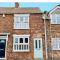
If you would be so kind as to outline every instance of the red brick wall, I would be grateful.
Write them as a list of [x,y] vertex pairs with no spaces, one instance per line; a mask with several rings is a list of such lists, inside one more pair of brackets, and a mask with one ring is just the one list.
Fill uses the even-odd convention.
[[[60,38],[60,25],[58,24],[52,24],[50,25],[51,31],[51,38],[56,38],[54,37]],[[54,50],[52,51],[51,49],[50,56],[53,60],[60,60],[60,51],[58,50]],[[53,54],[53,58],[52,56]],[[51,45],[50,44],[50,46],[51,46]]]
[[[43,42],[43,52],[44,50],[43,55],[44,53],[43,57],[44,55],[44,60],[45,60],[45,47],[44,43],[45,45],[44,38],[44,21],[42,19],[42,14],[30,14],[29,21],[29,23],[30,29],[25,29],[27,30],[21,29],[13,29],[14,21],[14,16],[12,15],[6,15],[5,19],[4,17],[3,19],[2,15],[0,15],[0,33],[7,32],[11,33],[10,34],[8,40],[7,51],[6,56],[7,54],[7,60],[30,60],[28,59],[33,60],[34,60],[34,43],[33,45],[34,41],[33,43],[34,35],[36,35],[40,34],[41,36],[40,37],[42,38]],[[30,50],[29,52],[13,52],[13,34],[19,34],[17,35],[24,34],[30,34],[30,38],[29,42]]]

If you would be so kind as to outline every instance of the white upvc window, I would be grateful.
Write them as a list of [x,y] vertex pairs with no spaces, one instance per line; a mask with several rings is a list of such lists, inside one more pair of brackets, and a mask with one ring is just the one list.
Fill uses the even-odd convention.
[[52,50],[60,50],[60,38],[52,38],[51,42],[52,40],[52,44],[51,47],[52,45]]
[[13,51],[16,52],[25,52],[29,51],[29,35],[13,35]]
[[14,29],[29,29],[29,14],[14,14]]
[[60,24],[60,14],[51,14],[50,16],[51,20],[51,24]]

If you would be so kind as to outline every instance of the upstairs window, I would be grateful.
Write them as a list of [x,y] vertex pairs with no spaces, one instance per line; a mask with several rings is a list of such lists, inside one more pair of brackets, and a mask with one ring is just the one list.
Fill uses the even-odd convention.
[[14,29],[29,29],[29,14],[14,14]]
[[51,20],[51,24],[60,24],[60,14],[51,14],[50,16]]

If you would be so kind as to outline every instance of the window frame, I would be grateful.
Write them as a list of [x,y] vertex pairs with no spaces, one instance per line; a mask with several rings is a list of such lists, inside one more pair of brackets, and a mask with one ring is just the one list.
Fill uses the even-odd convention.
[[[60,14],[50,14],[51,21],[50,22],[51,24],[60,24],[60,22],[58,23],[57,18],[58,20],[57,16],[60,15]],[[56,17],[55,21],[56,20],[54,23],[53,20],[52,16],[55,15]]]
[[[31,50],[29,49],[29,37],[30,37],[30,35],[13,35],[13,52],[29,52]],[[21,44],[21,45],[28,45],[28,49],[27,50],[20,50],[18,49],[18,50],[15,50],[14,47],[15,44],[18,44],[18,46]],[[28,43],[19,43],[19,40],[18,40],[18,43],[14,43],[15,41],[14,40],[15,40],[15,38],[18,38],[19,39],[19,38],[23,38],[23,39],[28,38]],[[19,48],[19,47],[18,47]]]
[[[60,38],[51,38],[51,47],[52,47],[52,50],[60,50],[60,46],[59,45],[60,45],[59,41],[60,42]],[[58,44],[57,43],[53,43],[53,40],[55,39],[56,40],[58,41]],[[55,46],[55,48],[54,48],[54,44],[56,45],[57,44],[58,46]],[[59,40],[58,40],[59,39]],[[56,42],[56,41],[55,41]],[[57,47],[57,48],[56,48]]]
[[[29,18],[30,14],[14,14],[14,26],[13,25],[14,29],[30,29],[29,24]],[[27,22],[21,22],[23,23],[20,22],[20,27],[15,27],[18,25],[15,21],[16,20],[15,17],[22,17],[20,16],[24,17],[24,16],[28,17],[27,20],[28,18]],[[23,24],[25,23],[25,25],[28,24],[28,27],[22,27],[21,23],[22,25]],[[15,25],[16,23],[17,25]]]
[[[42,38],[34,38],[34,49],[38,50],[37,49],[39,50],[42,49]],[[39,43],[40,40],[40,44]],[[37,42],[37,46],[36,44]],[[40,47],[38,46],[40,45]]]

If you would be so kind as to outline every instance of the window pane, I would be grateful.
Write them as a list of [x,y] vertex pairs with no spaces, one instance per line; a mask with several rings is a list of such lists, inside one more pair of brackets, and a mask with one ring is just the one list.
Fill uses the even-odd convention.
[[28,49],[28,44],[27,46],[27,51]]
[[56,20],[57,18],[57,24],[60,24],[60,14],[55,14],[57,15]]
[[25,27],[28,28],[29,28],[29,23],[25,23]]
[[56,22],[56,16],[57,15],[53,14],[51,16],[51,23],[55,24]]
[[18,16],[16,16],[14,21],[15,23],[19,23],[20,21],[20,17]]
[[21,45],[22,47],[22,51],[23,49],[23,45]]
[[20,28],[20,23],[15,23],[14,26],[14,28]]
[[39,48],[37,46],[37,40],[35,40],[35,48]]
[[21,28],[26,28],[23,26],[25,26],[23,22],[21,24]]
[[60,38],[59,40],[59,50],[60,48]]
[[22,23],[24,19],[24,17],[22,16],[20,16],[20,22]]
[[25,28],[29,28],[29,23],[26,22],[21,25]]
[[21,45],[19,45],[19,50],[21,50]]
[[28,16],[25,16],[24,18],[24,22],[28,22]]
[[41,48],[41,41],[39,39],[39,48]]
[[54,50],[57,49],[59,49],[59,38],[53,38],[52,41],[52,46]]
[[26,50],[26,45],[24,45],[24,50]]
[[17,47],[17,51],[18,49],[18,45],[16,45]]
[[18,50],[18,45],[14,45],[14,50]]
[[18,43],[23,43],[23,38],[20,38],[20,42]]
[[15,43],[18,43],[18,38],[15,38]]
[[54,48],[58,48],[58,40],[55,40],[54,43]]
[[25,43],[28,43],[28,38],[25,38]]
[[16,50],[16,45],[14,45],[14,50]]

